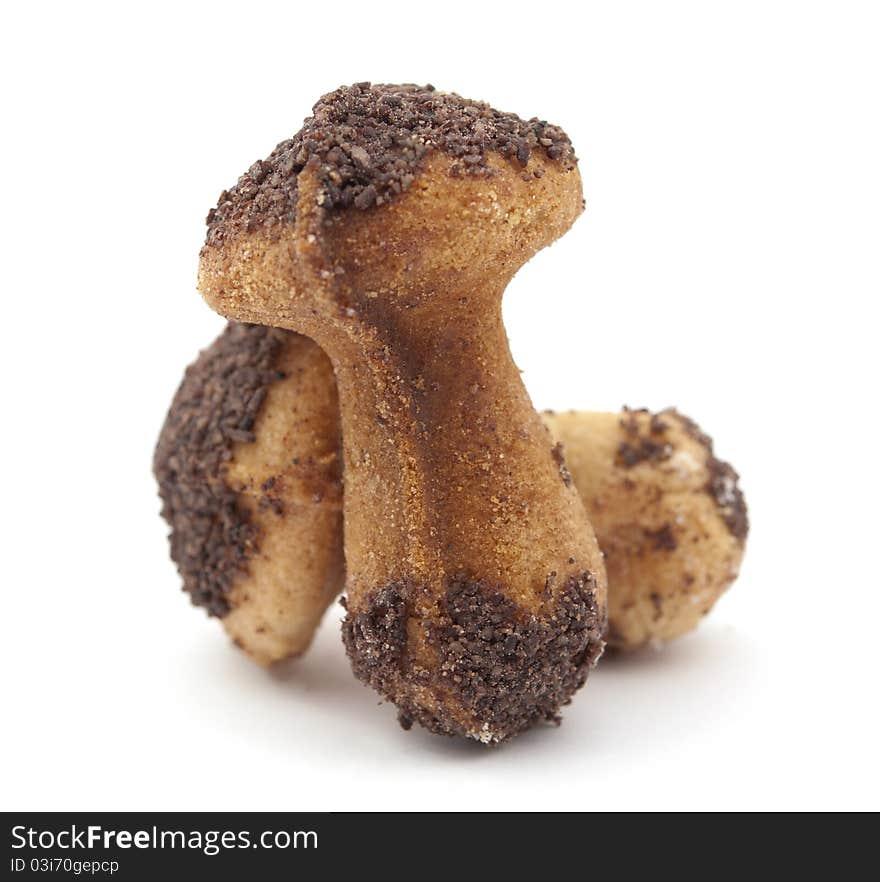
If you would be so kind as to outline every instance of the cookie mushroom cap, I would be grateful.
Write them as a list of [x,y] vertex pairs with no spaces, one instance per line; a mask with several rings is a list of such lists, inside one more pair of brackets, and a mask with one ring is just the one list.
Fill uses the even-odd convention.
[[536,119],[528,121],[456,95],[438,92],[432,87],[356,84],[323,96],[298,134],[278,145],[266,159],[255,162],[231,189],[224,191],[207,218],[208,232],[199,267],[199,290],[213,309],[236,320],[287,327],[285,320],[321,343],[329,319],[357,313],[382,315],[382,306],[409,310],[477,282],[473,295],[482,294],[489,268],[497,281],[484,294],[496,298],[521,263],[564,233],[583,210],[580,176],[571,142],[560,128]]
[[398,705],[404,721],[417,721],[433,731],[496,743],[541,720],[554,720],[601,654],[605,621],[605,582],[601,555],[579,497],[560,478],[550,437],[527,396],[509,352],[499,309],[503,290],[521,264],[568,229],[583,208],[580,179],[571,145],[559,129],[428,88],[357,85],[323,97],[300,133],[244,175],[208,218],[209,233],[200,261],[200,291],[211,306],[227,317],[295,330],[314,339],[330,356],[338,383],[345,459],[345,542],[348,614],[342,632],[356,674]]
[[490,179],[496,175],[491,163],[493,156],[516,160],[520,176],[526,181],[541,177],[544,168],[533,160],[550,160],[569,171],[576,169],[576,158],[568,136],[558,127],[537,119],[525,121],[513,114],[500,112],[481,102],[415,85],[374,85],[363,83],[341,88],[322,97],[296,136],[280,143],[265,160],[257,160],[231,189],[221,192],[217,207],[208,212],[206,246],[217,247],[238,234],[293,225],[303,208],[299,203],[303,183],[317,178],[314,199],[326,211],[354,207],[364,210],[393,201],[415,183],[430,159],[441,153],[451,160],[450,173],[453,177]]
[[566,465],[590,515],[604,553],[609,585],[609,647],[627,651],[665,644],[695,629],[738,576],[749,528],[747,508],[735,469],[716,457],[712,440],[695,422],[671,407],[655,413],[642,409],[625,409],[621,414],[577,412],[545,413],[544,418],[553,435],[563,444]]
[[192,602],[220,619],[230,637],[258,662],[265,664],[301,654],[309,645],[324,612],[338,594],[343,576],[341,456],[336,388],[327,358],[310,340],[271,328],[233,324],[188,368],[169,410],[154,453],[154,471],[163,505],[162,514],[170,526],[170,550]]

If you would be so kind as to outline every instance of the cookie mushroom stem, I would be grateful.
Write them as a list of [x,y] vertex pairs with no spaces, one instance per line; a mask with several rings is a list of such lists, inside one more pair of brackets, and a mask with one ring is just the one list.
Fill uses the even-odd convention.
[[[399,706],[403,721],[415,720],[436,732],[468,736],[487,743],[501,741],[542,719],[555,719],[602,652],[606,597],[601,555],[577,491],[561,479],[550,436],[530,402],[509,351],[500,311],[502,292],[521,264],[568,229],[583,208],[580,177],[567,140],[559,136],[531,154],[508,149],[514,132],[522,144],[534,125],[460,98],[407,87],[356,87],[325,97],[290,149],[296,151],[293,210],[279,217],[252,210],[262,191],[246,181],[215,217],[200,261],[200,290],[210,306],[229,318],[296,330],[318,341],[333,363],[339,390],[345,465],[345,536],[348,614],[342,631],[355,673]],[[407,186],[381,191],[388,174],[369,175],[371,162],[389,163],[382,152],[391,141],[404,159],[393,168]],[[347,203],[337,179],[348,166],[340,157],[348,157],[363,170]],[[280,178],[284,155],[275,150],[267,174]],[[403,143],[435,144],[409,156]],[[443,142],[439,133],[453,129],[457,140]],[[479,160],[462,165],[461,150]],[[453,125],[436,129],[439,116]]]

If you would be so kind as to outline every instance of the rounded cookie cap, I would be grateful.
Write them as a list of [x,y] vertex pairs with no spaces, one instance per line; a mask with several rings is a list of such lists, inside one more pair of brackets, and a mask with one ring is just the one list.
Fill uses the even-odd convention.
[[[352,206],[363,211],[391,200],[408,188],[424,167],[425,157],[433,150],[442,151],[455,159],[449,174],[491,176],[497,172],[487,163],[487,155],[494,152],[515,162],[530,176],[529,159],[535,151],[571,169],[577,162],[570,140],[560,128],[536,117],[525,121],[515,114],[497,111],[484,102],[466,99],[456,94],[437,91],[433,86],[357,84],[340,88],[320,98],[298,134],[280,143],[265,160],[257,160],[230,190],[224,191],[207,218],[207,245],[216,246],[241,232],[293,222],[296,216],[298,174],[309,164],[317,169],[320,182],[319,202],[327,210]],[[542,167],[533,171],[540,177]]]

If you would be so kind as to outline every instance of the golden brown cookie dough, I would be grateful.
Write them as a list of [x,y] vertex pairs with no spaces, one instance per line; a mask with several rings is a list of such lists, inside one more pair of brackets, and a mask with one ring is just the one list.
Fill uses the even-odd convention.
[[[233,323],[190,367],[169,413],[155,458],[166,515],[172,527],[171,546],[193,599],[221,618],[237,643],[263,663],[297,655],[305,649],[326,608],[341,591],[343,581],[339,415],[331,364],[314,342],[291,332]],[[689,419],[670,409],[653,415],[645,411],[547,413],[543,418],[562,446],[557,451],[562,480],[573,479],[607,558],[609,585],[609,643],[624,650],[671,640],[693,628],[737,575],[748,527],[745,504],[732,468],[714,457],[711,440]],[[231,436],[214,445],[205,426],[223,427]]]
[[155,452],[154,468],[163,502],[163,515],[171,526],[171,553],[193,602],[221,618],[229,635],[257,661],[267,664],[305,651],[325,610],[338,594],[343,580],[341,457],[336,389],[329,361],[314,343],[289,332],[234,323],[190,366],[172,404]]
[[428,88],[360,84],[322,97],[301,131],[248,171],[211,212],[198,283],[207,302],[223,316],[306,333],[328,353],[338,382],[345,460],[345,543],[348,614],[342,631],[355,674],[399,706],[403,723],[418,722],[435,732],[467,736],[488,743],[502,741],[540,720],[557,719],[559,709],[583,683],[604,647],[605,581],[601,555],[578,495],[562,480],[547,430],[532,406],[509,352],[500,309],[502,291],[520,266],[568,229],[583,208],[580,178],[570,142],[560,129]]
[[671,408],[654,414],[644,410],[626,410],[621,414],[572,412],[544,414],[545,422],[564,448],[566,464],[585,504],[605,556],[609,588],[609,646],[626,650],[668,642],[693,629],[737,577],[748,530],[747,511],[734,469],[714,456],[712,440],[691,420]]

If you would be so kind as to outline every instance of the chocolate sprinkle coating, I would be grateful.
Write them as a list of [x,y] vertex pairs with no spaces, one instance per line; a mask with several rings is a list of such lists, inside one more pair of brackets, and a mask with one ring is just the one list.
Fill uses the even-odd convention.
[[323,95],[297,135],[280,143],[265,160],[257,160],[230,190],[224,191],[207,218],[207,245],[217,246],[240,232],[285,223],[292,224],[296,216],[298,174],[309,164],[317,169],[321,185],[319,201],[326,210],[350,207],[365,210],[391,200],[407,189],[424,167],[425,157],[434,149],[456,158],[451,175],[491,176],[494,172],[486,163],[490,151],[515,161],[526,175],[531,155],[537,151],[571,169],[577,163],[570,140],[560,128],[535,118],[525,121],[513,114],[497,111],[485,103],[415,85],[375,85],[360,83]]
[[[558,711],[582,685],[604,649],[603,634],[606,623],[595,603],[593,577],[588,573],[571,577],[549,598],[546,610],[539,615],[528,614],[502,592],[464,576],[450,580],[436,615],[428,625],[429,642],[437,654],[437,670],[427,671],[408,655],[406,626],[417,587],[401,582],[376,591],[366,609],[347,617],[343,625],[343,638],[356,675],[399,706],[401,723],[407,729],[413,720],[435,733],[475,737],[486,742],[506,739],[540,721],[560,722]],[[424,685],[432,682],[452,695],[458,705],[483,724],[483,733],[466,732],[459,721],[442,709],[437,717],[398,692],[398,683],[410,681]]]
[[247,511],[239,504],[237,492],[225,482],[225,467],[231,457],[233,444],[254,442],[253,427],[270,385],[285,376],[274,368],[287,332],[231,322],[214,344],[189,367],[171,405],[155,451],[153,466],[163,504],[162,515],[170,526],[170,550],[193,604],[204,606],[210,615],[222,617],[230,611],[228,592],[237,579],[247,572],[249,559],[258,546],[259,535]]
[[561,442],[557,442],[551,449],[551,454],[558,467],[560,475],[565,486],[568,487],[572,486],[573,480],[565,459],[565,455],[564,446]]
[[632,436],[632,440],[621,442],[618,448],[617,464],[628,469],[645,461],[653,462],[666,460],[672,455],[673,447],[663,437],[668,426],[660,418],[659,414],[652,415],[649,427],[649,435],[645,437],[639,435],[639,424],[635,417],[637,413],[647,414],[648,410],[623,407],[627,416],[621,418],[620,425],[628,435]]
[[679,420],[687,433],[706,449],[706,460],[705,464],[710,476],[705,489],[714,499],[722,517],[731,534],[742,543],[746,540],[749,530],[748,512],[744,496],[739,486],[739,475],[730,464],[715,457],[712,439],[702,431],[696,422],[670,408],[667,413],[673,413]]
[[748,512],[743,494],[738,484],[739,475],[729,463],[719,460],[712,455],[710,449],[710,456],[706,463],[711,475],[707,489],[714,498],[724,520],[731,534],[741,542],[746,540],[749,530]]
[[646,536],[651,542],[653,549],[658,551],[662,550],[669,551],[676,551],[678,544],[671,525],[667,523],[657,530],[646,530]]

